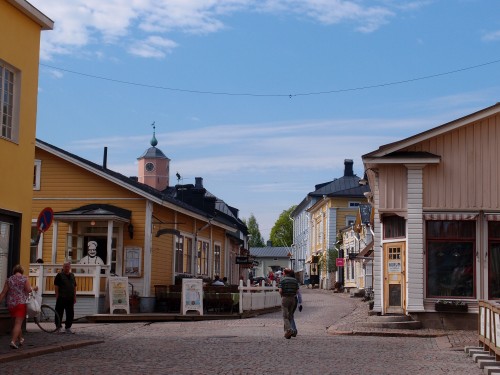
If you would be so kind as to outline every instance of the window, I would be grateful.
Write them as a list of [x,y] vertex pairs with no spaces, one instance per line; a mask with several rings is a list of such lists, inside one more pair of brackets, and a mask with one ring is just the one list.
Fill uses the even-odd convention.
[[188,237],[184,237],[184,251],[183,272],[186,273],[191,274],[192,272],[192,261],[193,247],[192,249],[193,243],[193,239]]
[[488,260],[488,293],[489,299],[500,299],[500,222],[496,221],[489,221],[488,224],[489,253]]
[[356,218],[353,216],[346,216],[346,226],[350,226],[354,225]]
[[220,275],[221,269],[221,248],[220,244],[214,244],[214,275]]
[[182,236],[175,236],[176,240],[175,250],[175,272],[178,273],[182,273],[183,271],[183,261],[184,241],[184,237]]
[[383,230],[385,239],[406,237],[406,222],[403,217],[395,216],[389,216],[383,218]]
[[358,202],[349,202],[348,205],[349,208],[354,208],[359,206],[361,204]]
[[35,160],[34,165],[33,185],[33,189],[36,190],[40,190],[41,164],[41,160]]
[[474,267],[475,253],[475,221],[426,221],[427,247],[427,296],[439,298],[444,297],[474,297],[474,275],[475,271]]
[[16,80],[19,76],[13,68],[0,60],[0,137],[6,138],[15,141],[18,139],[17,114],[17,92],[19,89],[18,81]]
[[199,240],[197,246],[198,256],[197,273],[203,275],[208,275],[208,262],[209,244],[208,242],[201,240]]
[[[39,258],[38,253],[38,245],[39,235],[38,230],[36,224],[36,222],[33,222],[31,228],[30,251],[30,263],[36,263],[36,260]],[[41,232],[40,235],[41,237]]]

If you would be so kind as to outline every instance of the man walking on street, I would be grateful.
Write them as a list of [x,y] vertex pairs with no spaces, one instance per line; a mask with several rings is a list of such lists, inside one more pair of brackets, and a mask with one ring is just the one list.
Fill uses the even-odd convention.
[[74,274],[71,271],[71,263],[68,261],[63,264],[62,272],[57,274],[54,281],[56,301],[56,311],[60,320],[55,322],[59,332],[62,327],[62,319],[64,311],[66,312],[65,330],[61,333],[74,333],[71,329],[74,316],[74,305],[76,302],[76,292],[77,286]]
[[282,309],[284,324],[284,337],[289,340],[295,332],[292,327],[291,322],[294,318],[294,311],[296,307],[296,298],[297,292],[299,288],[299,283],[295,278],[290,275],[292,271],[291,269],[285,267],[284,273],[284,277],[280,281],[279,288],[279,292],[282,298]]

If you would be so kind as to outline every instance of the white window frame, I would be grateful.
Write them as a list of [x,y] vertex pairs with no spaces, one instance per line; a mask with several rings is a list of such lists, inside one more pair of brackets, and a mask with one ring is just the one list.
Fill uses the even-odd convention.
[[354,216],[348,215],[345,218],[346,222],[345,222],[347,227],[348,226],[354,225],[355,221],[356,223],[356,217]]
[[[20,81],[21,76],[20,71],[4,61],[0,59],[0,138],[9,140],[17,143],[19,139],[19,115]],[[4,112],[3,114],[4,102],[4,98],[5,96],[3,91],[4,87],[5,71],[8,71],[13,74],[12,95],[12,102],[8,104],[12,105],[12,112],[10,116],[10,124],[3,124]],[[3,134],[7,132],[7,128],[10,128],[10,134]]]
[[35,160],[34,165],[34,175],[33,186],[33,190],[40,190],[41,169],[41,160]]
[[360,202],[353,201],[349,201],[348,203],[348,207],[351,208],[355,208],[359,207],[360,203]]

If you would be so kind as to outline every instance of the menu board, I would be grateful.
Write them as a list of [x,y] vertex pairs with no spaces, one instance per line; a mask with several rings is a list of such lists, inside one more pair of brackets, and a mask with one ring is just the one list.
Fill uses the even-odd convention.
[[182,314],[185,315],[189,311],[196,312],[200,315],[203,315],[203,283],[202,279],[191,279],[183,278],[182,281],[182,301],[181,305],[182,309]]
[[126,310],[127,314],[131,313],[130,312],[129,305],[129,300],[128,277],[110,277],[108,280],[108,286],[110,309],[110,314],[114,314],[114,310]]

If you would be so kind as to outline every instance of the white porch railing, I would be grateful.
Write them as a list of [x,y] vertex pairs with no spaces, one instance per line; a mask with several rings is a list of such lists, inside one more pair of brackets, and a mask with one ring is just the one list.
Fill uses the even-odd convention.
[[[279,293],[279,289],[274,280],[272,286],[265,286],[263,281],[260,286],[244,286],[242,280],[240,280],[240,284],[238,288],[240,293],[239,300],[239,311],[240,315],[244,311],[262,310],[263,309],[281,306],[281,297]],[[250,280],[247,280],[247,285],[250,285]]]
[[[86,295],[98,297],[105,295],[107,278],[108,280],[110,266],[104,265],[84,265],[72,264],[72,272],[74,273],[77,286],[77,295]],[[29,275],[30,283],[34,286],[38,286],[41,292],[46,295],[55,294],[54,283],[55,276],[62,270],[62,264],[41,264],[35,263],[30,265]]]

